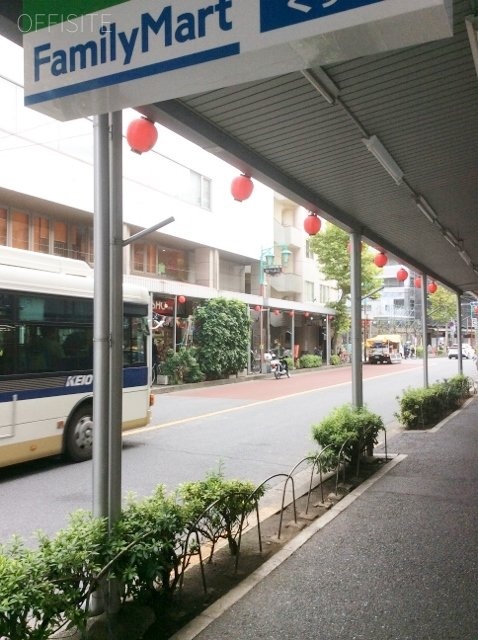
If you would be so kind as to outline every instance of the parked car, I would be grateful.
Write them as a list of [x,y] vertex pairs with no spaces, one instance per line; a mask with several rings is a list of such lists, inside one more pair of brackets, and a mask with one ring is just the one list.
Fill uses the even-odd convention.
[[[467,359],[472,359],[475,353],[472,347],[466,344],[462,344],[462,358]],[[458,345],[454,344],[448,348],[448,358],[451,359],[453,358],[458,359]]]

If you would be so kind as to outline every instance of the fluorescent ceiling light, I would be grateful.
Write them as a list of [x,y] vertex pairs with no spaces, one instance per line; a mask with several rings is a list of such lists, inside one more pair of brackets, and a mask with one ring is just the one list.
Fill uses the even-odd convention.
[[417,207],[422,214],[426,217],[428,221],[432,223],[436,223],[438,217],[435,211],[424,197],[418,194],[415,198],[415,202]]
[[459,252],[460,257],[462,258],[465,263],[469,266],[471,266],[472,262],[470,257],[466,250],[462,249]]
[[374,156],[393,179],[397,185],[401,184],[404,173],[381,142],[376,135],[373,135],[368,138],[362,138],[362,141],[367,148]]
[[471,50],[475,68],[477,74],[478,76],[478,17],[472,16],[467,16],[465,19],[465,23],[469,40]]
[[449,230],[445,230],[443,234],[445,239],[455,248],[461,249],[460,248],[460,246],[459,241],[453,233]]
[[302,70],[301,73],[316,90],[326,101],[327,103],[331,105],[335,104],[337,98],[340,92],[339,88],[337,86],[325,72],[320,68],[318,68],[313,70]]

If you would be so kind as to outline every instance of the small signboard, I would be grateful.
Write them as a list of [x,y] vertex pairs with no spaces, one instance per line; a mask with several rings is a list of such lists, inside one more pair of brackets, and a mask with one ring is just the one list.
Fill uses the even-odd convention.
[[316,20],[333,14],[342,12],[373,4],[382,0],[260,0],[260,29],[262,33],[268,31],[285,27],[312,20]]
[[81,3],[56,0],[26,0],[20,27],[24,33],[25,77],[25,104],[61,120],[114,111],[282,74],[330,62],[387,50],[387,39],[394,48],[452,35],[450,0],[292,0],[131,0],[116,2],[112,0],[85,0]]

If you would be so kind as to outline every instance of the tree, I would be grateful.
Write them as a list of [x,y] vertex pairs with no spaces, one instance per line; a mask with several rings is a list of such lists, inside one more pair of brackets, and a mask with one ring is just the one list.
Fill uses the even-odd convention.
[[238,301],[221,298],[216,298],[204,302],[196,310],[194,316],[194,343],[197,348],[196,357],[202,370],[208,379],[218,379],[238,372],[246,367],[249,347],[250,322],[247,304]]
[[457,314],[457,301],[456,294],[439,286],[435,293],[428,296],[428,317],[433,320],[436,324],[445,326],[445,345],[448,345],[448,325],[450,321],[455,321]]
[[[328,306],[334,308],[336,312],[334,323],[335,336],[348,330],[350,326],[350,314],[348,310],[351,290],[350,273],[350,251],[349,247],[350,239],[349,234],[336,226],[327,223],[325,230],[310,239],[310,250],[316,254],[320,269],[326,280],[335,280],[339,291],[339,299],[335,301],[328,301]],[[363,244],[361,282],[362,295],[372,292],[380,285],[379,270],[374,264],[371,250]]]

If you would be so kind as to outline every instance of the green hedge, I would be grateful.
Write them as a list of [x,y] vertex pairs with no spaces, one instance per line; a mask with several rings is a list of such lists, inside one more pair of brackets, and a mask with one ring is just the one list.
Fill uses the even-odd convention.
[[[159,485],[150,497],[139,499],[130,494],[118,521],[109,534],[104,520],[93,518],[88,512],[78,511],[72,515],[68,526],[51,538],[39,532],[37,548],[29,549],[17,536],[8,544],[0,545],[0,637],[10,640],[47,640],[55,632],[64,627],[73,625],[83,631],[89,615],[88,608],[91,593],[97,590],[106,577],[116,578],[122,600],[142,602],[154,607],[164,598],[169,599],[178,584],[187,557],[198,550],[186,545],[187,534],[200,520],[200,535],[213,543],[220,538],[227,538],[232,553],[237,553],[236,538],[244,525],[246,515],[254,510],[256,502],[264,493],[265,486],[254,491],[254,485],[240,480],[226,480],[220,471],[208,475],[204,481],[186,483],[174,495],[166,495],[164,487]],[[214,539],[209,538],[206,531],[214,531]],[[213,502],[214,509],[206,509]]]
[[461,375],[435,383],[427,388],[407,388],[401,397],[397,397],[399,404],[399,411],[394,414],[400,423],[408,429],[423,429],[434,425],[462,405],[463,401],[471,395],[469,377]]
[[303,354],[298,360],[298,364],[299,368],[314,368],[322,366],[322,357],[312,354]]

